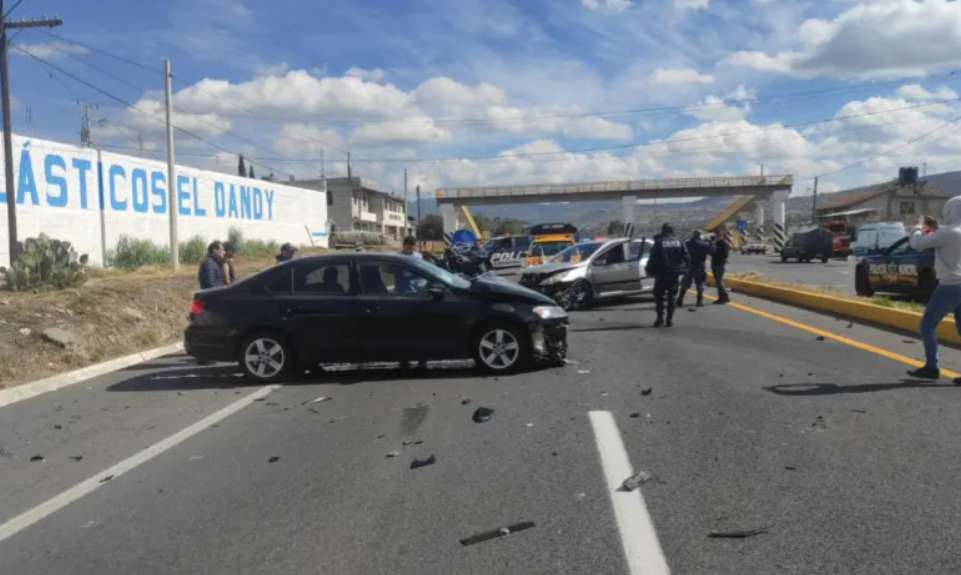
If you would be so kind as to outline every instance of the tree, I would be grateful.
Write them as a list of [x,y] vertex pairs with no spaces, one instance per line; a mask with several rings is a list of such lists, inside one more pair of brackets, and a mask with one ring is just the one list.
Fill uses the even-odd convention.
[[253,165],[251,165],[250,167],[249,165],[248,176],[248,177],[253,179],[254,178],[256,177],[255,174]]
[[443,238],[443,220],[438,214],[429,214],[424,217],[418,230],[418,238],[425,240],[439,240]]
[[243,155],[239,155],[238,172],[241,177],[247,176],[247,172]]

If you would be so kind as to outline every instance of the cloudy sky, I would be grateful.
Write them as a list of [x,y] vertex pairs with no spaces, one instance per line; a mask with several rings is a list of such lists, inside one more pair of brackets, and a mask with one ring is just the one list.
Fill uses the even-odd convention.
[[899,165],[926,165],[929,173],[961,169],[961,132],[958,128],[961,56],[961,3],[944,0],[473,0],[284,0],[171,0],[164,2],[23,0],[10,17],[62,15],[65,25],[52,33],[29,29],[16,35],[11,53],[15,132],[77,143],[82,102],[96,103],[94,141],[107,148],[162,158],[161,63],[168,56],[175,66],[175,125],[198,137],[177,134],[179,161],[234,172],[238,152],[253,160],[258,175],[317,177],[323,153],[328,175],[344,175],[348,150],[354,171],[399,192],[406,167],[412,183],[431,190],[441,186],[759,173],[794,173],[796,194],[804,194],[816,175],[824,191],[893,177]]

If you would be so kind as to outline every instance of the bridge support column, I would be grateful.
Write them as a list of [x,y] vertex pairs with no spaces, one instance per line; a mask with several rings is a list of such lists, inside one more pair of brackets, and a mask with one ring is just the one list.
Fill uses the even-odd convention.
[[459,229],[459,223],[457,215],[458,207],[453,204],[447,203],[443,203],[439,205],[440,214],[443,224],[443,230],[445,234],[451,234]]
[[763,242],[766,241],[765,226],[765,212],[763,203],[756,200],[755,203],[755,234],[757,241]]
[[786,242],[786,203],[789,193],[787,190],[779,190],[771,194],[770,199],[770,208],[772,220],[772,235],[775,251],[780,254]]
[[623,221],[626,227],[629,225],[634,226],[636,215],[637,197],[633,195],[626,195],[622,197]]

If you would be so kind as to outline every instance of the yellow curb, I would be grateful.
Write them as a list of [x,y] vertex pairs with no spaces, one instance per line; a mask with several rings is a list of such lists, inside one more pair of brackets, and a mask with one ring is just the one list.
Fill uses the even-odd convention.
[[[922,313],[891,308],[846,298],[734,278],[725,278],[725,286],[738,292],[817,311],[822,311],[914,333],[919,333]],[[939,324],[937,332],[939,340],[961,346],[961,340],[952,318],[947,318]],[[713,284],[713,276],[709,274],[709,283]]]

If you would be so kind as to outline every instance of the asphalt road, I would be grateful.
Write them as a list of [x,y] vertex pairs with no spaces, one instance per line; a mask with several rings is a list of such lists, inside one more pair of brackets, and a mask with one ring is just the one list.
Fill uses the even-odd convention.
[[[671,573],[961,573],[961,502],[956,489],[961,470],[961,387],[905,381],[902,363],[807,331],[798,324],[914,357],[921,353],[917,339],[739,296],[746,308],[715,306],[679,311],[674,329],[651,329],[652,302],[640,298],[573,315],[570,366],[504,377],[483,377],[462,368],[409,373],[392,370],[343,372],[290,382],[272,390],[249,385],[227,366],[198,367],[182,356],[165,358],[0,408],[0,573],[43,575],[300,573],[351,574],[630,573],[622,537],[631,544],[654,534]],[[589,412],[610,412],[631,465],[654,476],[639,488],[654,531],[648,534],[635,508],[611,507],[626,495],[610,489]],[[466,546],[459,540],[529,521],[534,527]],[[480,405],[495,409],[490,421],[474,424],[470,415]],[[709,533],[765,529],[746,538],[710,538]],[[411,461],[432,455],[437,463],[411,471]],[[958,370],[961,352],[947,350],[946,364]],[[109,474],[111,468],[132,458],[137,465]]]
[[794,261],[782,263],[778,257],[757,255],[744,255],[732,253],[727,269],[728,273],[735,273],[756,272],[772,279],[794,284],[807,285],[825,289],[830,289],[846,293],[854,293],[853,279],[846,260],[842,259],[832,259],[825,263],[821,263],[819,259],[808,263],[801,263]]

